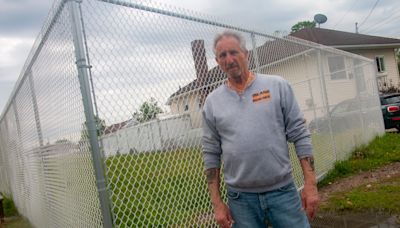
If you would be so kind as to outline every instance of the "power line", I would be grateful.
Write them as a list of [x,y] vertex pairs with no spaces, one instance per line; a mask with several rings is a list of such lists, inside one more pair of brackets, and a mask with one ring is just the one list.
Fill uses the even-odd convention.
[[359,26],[358,27],[358,28],[362,26],[367,20],[372,13],[376,6],[380,0],[377,0],[371,10],[367,16],[363,21],[364,22],[361,22]]
[[355,0],[354,2],[353,0],[353,3],[347,11],[334,26],[333,28],[334,30],[341,21],[342,23],[342,21],[346,15],[350,12],[359,0]]
[[376,30],[380,28],[380,26],[387,24],[388,24],[389,21],[392,21],[398,18],[400,18],[400,12],[398,12],[393,14],[392,14],[387,18],[386,19],[379,22],[373,25],[362,31],[363,33],[376,31]]
[[393,31],[387,34],[385,34],[385,37],[393,38],[398,39],[400,39],[400,30],[398,31]]

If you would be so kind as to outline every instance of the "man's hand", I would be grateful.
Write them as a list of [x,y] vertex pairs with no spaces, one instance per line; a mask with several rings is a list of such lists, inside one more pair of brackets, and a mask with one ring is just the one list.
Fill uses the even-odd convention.
[[320,201],[316,185],[314,184],[305,184],[301,194],[303,208],[305,211],[309,219],[313,219],[315,216],[319,205],[319,201]]
[[212,168],[205,171],[205,172],[207,179],[209,191],[212,203],[214,210],[214,216],[216,221],[220,227],[225,228],[229,228],[233,225],[233,220],[231,215],[230,210],[227,205],[223,202],[221,198],[219,188],[220,190],[220,172],[219,168]]
[[303,208],[305,211],[309,219],[313,219],[315,217],[317,209],[318,209],[319,201],[320,201],[316,184],[314,161],[313,157],[312,156],[308,156],[301,159],[300,158],[300,163],[303,171],[304,179],[304,187],[301,194]]
[[214,205],[214,216],[216,221],[221,228],[229,228],[232,226],[233,222],[232,216],[231,215],[230,210],[226,204],[222,202],[217,205]]

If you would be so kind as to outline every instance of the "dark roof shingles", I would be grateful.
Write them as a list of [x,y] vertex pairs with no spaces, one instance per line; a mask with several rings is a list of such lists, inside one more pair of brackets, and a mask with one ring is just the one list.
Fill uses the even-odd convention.
[[362,45],[369,45],[390,44],[400,44],[400,40],[396,39],[383,37],[373,36],[363,34],[346,32],[334,30],[318,28],[305,28],[289,35],[291,36],[299,38],[321,44],[329,46]]

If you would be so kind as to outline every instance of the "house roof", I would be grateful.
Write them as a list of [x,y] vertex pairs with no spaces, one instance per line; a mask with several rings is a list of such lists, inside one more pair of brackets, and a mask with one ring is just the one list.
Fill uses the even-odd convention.
[[133,119],[130,119],[119,123],[113,124],[109,126],[106,126],[102,133],[103,134],[105,135],[113,133],[120,130],[120,129],[134,125],[136,125],[138,123],[137,121]]
[[346,32],[334,30],[319,28],[305,28],[293,33],[289,36],[295,37],[328,46],[330,46],[341,49],[361,48],[392,47],[400,47],[400,39],[389,38],[355,33]]
[[209,89],[209,87],[211,87],[216,83],[226,78],[226,74],[221,70],[219,66],[217,66],[208,71],[205,77],[201,80],[197,78],[188,84],[183,87],[182,87],[170,96],[166,104],[170,106],[172,99],[173,99],[180,96],[178,95],[186,94],[192,91],[199,90],[200,88]]

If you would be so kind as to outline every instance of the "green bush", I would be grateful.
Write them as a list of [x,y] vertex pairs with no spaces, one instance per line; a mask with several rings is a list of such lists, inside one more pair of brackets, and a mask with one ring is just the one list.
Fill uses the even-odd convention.
[[12,199],[6,198],[8,197],[3,197],[3,206],[5,218],[6,217],[14,216],[18,214],[18,212],[16,208]]

